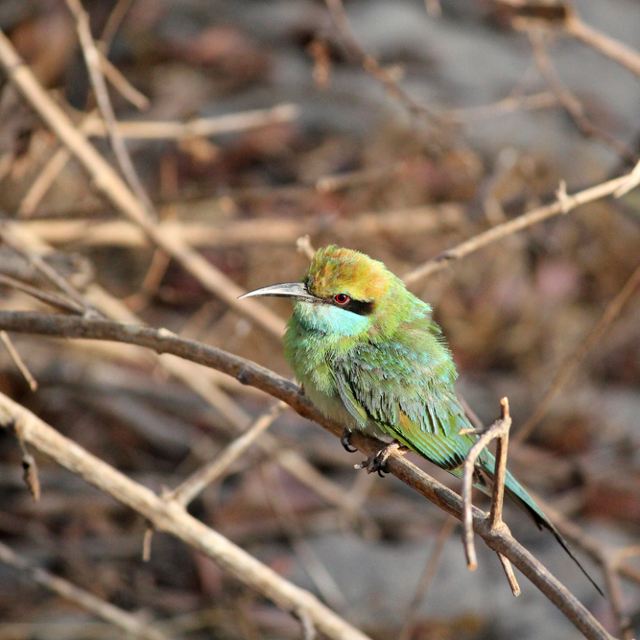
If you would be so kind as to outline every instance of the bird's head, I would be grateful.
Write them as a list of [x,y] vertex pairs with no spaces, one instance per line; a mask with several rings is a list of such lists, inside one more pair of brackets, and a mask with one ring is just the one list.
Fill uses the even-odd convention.
[[358,251],[330,245],[317,251],[302,282],[286,283],[267,286],[248,293],[241,297],[266,296],[289,297],[295,300],[294,313],[301,324],[307,329],[338,337],[368,335],[372,337],[386,333],[396,327],[404,308],[413,296],[406,290],[403,283],[381,263]]

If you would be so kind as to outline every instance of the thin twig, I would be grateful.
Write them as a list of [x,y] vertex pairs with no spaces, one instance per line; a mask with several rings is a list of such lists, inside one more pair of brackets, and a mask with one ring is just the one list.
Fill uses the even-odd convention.
[[74,304],[69,302],[66,298],[57,294],[39,289],[8,276],[0,273],[0,285],[6,286],[26,294],[57,309],[71,313],[78,313],[78,308]]
[[342,0],[325,0],[329,13],[343,44],[351,56],[357,60],[364,70],[379,82],[391,96],[397,99],[412,116],[419,118],[432,126],[442,126],[446,124],[443,118],[433,110],[417,101],[401,87],[393,73],[386,69],[371,55],[362,48],[353,32],[345,9]]
[[142,185],[125,144],[116,127],[117,121],[109,95],[108,89],[103,72],[102,55],[95,44],[91,31],[89,17],[82,4],[81,0],[66,0],[67,6],[75,18],[78,35],[89,76],[99,110],[105,122],[112,148],[119,166],[127,182],[139,200],[146,207],[148,215],[153,213],[153,206]]
[[192,500],[208,486],[220,480],[229,469],[234,462],[238,460],[251,445],[270,427],[286,406],[283,402],[279,402],[263,414],[243,433],[235,439],[213,460],[196,471],[184,480],[174,489],[164,494],[166,499],[174,500],[183,506],[187,506]]
[[[163,234],[172,236],[193,247],[219,247],[257,245],[289,246],[304,234],[323,234],[328,229],[340,237],[349,237],[357,234],[359,238],[381,235],[402,235],[409,227],[415,234],[425,234],[444,228],[459,228],[464,220],[462,208],[455,204],[440,204],[420,207],[385,211],[384,216],[374,212],[366,212],[347,219],[324,216],[305,217],[293,220],[285,218],[272,217],[267,220],[259,219],[226,221],[224,225],[185,220],[162,220],[156,224]],[[94,246],[114,245],[128,247],[141,247],[147,244],[145,234],[137,225],[125,220],[111,220],[44,219],[19,222],[22,229],[28,229],[42,239],[55,245]]]
[[[493,482],[493,488],[491,509],[487,524],[492,532],[506,527],[502,520],[502,511],[508,452],[508,435],[511,424],[508,399],[506,397],[501,399],[501,418],[480,436],[467,455],[463,467],[463,488],[462,493],[464,509],[463,524],[463,544],[469,570],[474,572],[477,568],[477,558],[473,535],[472,492],[473,481],[476,474],[476,460],[492,440],[497,439],[498,444]],[[510,561],[504,555],[498,552],[500,559],[514,596],[519,596],[520,588],[513,572]]]
[[4,345],[9,355],[19,371],[26,381],[31,391],[35,392],[39,385],[8,335],[6,331],[0,329],[0,340]]
[[545,394],[533,413],[518,431],[515,436],[515,442],[523,442],[546,415],[554,400],[574,374],[577,368],[587,355],[605,334],[610,326],[620,314],[633,295],[636,289],[640,284],[640,263],[628,278],[623,286],[613,299],[607,305],[602,315],[586,337],[580,341],[574,352],[566,359],[556,373]]
[[89,308],[84,302],[81,295],[76,291],[74,287],[37,253],[24,247],[23,237],[23,231],[17,226],[11,223],[2,221],[0,224],[0,237],[4,243],[17,253],[22,256],[40,273],[52,284],[67,296],[67,304],[73,308],[75,312],[80,314],[95,313],[95,310]]
[[637,155],[624,143],[604,129],[598,126],[590,120],[583,105],[562,81],[552,62],[545,46],[545,34],[537,30],[529,30],[528,35],[537,68],[547,83],[552,92],[557,96],[559,102],[572,119],[579,131],[589,138],[597,138],[616,153],[620,159],[626,163],[633,164],[637,159]]
[[149,99],[140,91],[132,85],[113,63],[106,57],[102,51],[99,51],[100,61],[100,69],[106,79],[121,96],[139,110],[143,111],[148,109],[150,105]]
[[629,47],[618,40],[608,36],[588,25],[579,18],[574,9],[569,15],[564,26],[567,33],[623,66],[637,76],[640,76],[640,53]]
[[[115,129],[121,137],[126,139],[149,140],[175,139],[180,140],[195,137],[206,137],[258,128],[275,124],[289,122],[295,119],[299,113],[299,109],[295,104],[283,103],[267,109],[260,109],[218,116],[197,118],[183,122],[175,121],[119,121],[114,124]],[[94,137],[101,137],[107,135],[109,131],[106,122],[98,119],[93,121],[86,131],[87,135]]]
[[614,196],[618,198],[622,197],[640,185],[640,161],[638,161],[631,173],[627,176],[627,180],[615,191]]
[[443,269],[453,261],[461,259],[490,244],[557,215],[566,214],[580,206],[615,194],[620,187],[628,185],[631,178],[632,172],[587,188],[552,203],[529,211],[511,220],[494,226],[443,252],[416,268],[405,274],[404,279],[406,283],[413,286],[425,278]]

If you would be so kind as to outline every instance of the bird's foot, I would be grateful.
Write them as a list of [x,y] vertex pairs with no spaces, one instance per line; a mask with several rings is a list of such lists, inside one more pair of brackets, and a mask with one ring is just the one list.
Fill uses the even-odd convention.
[[380,477],[384,477],[387,472],[387,462],[392,453],[397,452],[405,454],[408,450],[406,447],[395,441],[394,441],[381,449],[361,463],[354,465],[354,469],[366,469],[368,473],[372,473],[377,472]]
[[351,445],[351,439],[352,433],[349,429],[344,429],[340,441],[343,447],[347,452],[352,453],[357,451],[357,449]]

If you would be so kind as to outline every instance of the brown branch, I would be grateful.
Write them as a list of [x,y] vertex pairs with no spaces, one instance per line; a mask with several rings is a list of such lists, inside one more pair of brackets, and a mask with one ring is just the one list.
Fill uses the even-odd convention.
[[[477,567],[477,558],[474,541],[473,530],[472,497],[473,482],[476,474],[476,462],[478,457],[493,439],[498,440],[493,486],[491,509],[488,520],[488,526],[491,531],[497,531],[506,527],[502,519],[502,511],[504,495],[504,484],[506,475],[508,451],[508,436],[511,423],[508,399],[505,397],[500,401],[502,416],[480,436],[468,453],[463,466],[463,543],[469,571],[475,571]],[[519,596],[521,591],[508,558],[497,552],[514,596]]]
[[[181,242],[194,247],[218,247],[258,245],[292,246],[301,235],[323,234],[329,229],[338,236],[351,236],[366,237],[384,234],[402,235],[410,227],[415,234],[422,234],[445,228],[459,228],[465,220],[461,206],[454,204],[442,204],[420,207],[385,211],[383,215],[373,212],[365,212],[348,219],[319,216],[304,217],[296,220],[273,217],[267,220],[259,219],[226,221],[224,226],[187,220],[164,220],[156,224],[163,234],[179,238]],[[55,245],[97,246],[112,245],[137,248],[146,245],[145,234],[134,224],[125,220],[85,220],[61,219],[39,220],[20,221],[20,227],[28,230],[40,238]]]
[[614,195],[617,199],[625,195],[640,185],[640,161],[638,161],[631,173],[627,177],[627,179],[623,185],[622,185],[615,191]]
[[441,253],[435,257],[405,274],[404,279],[407,284],[413,286],[425,278],[445,268],[450,262],[461,259],[492,243],[560,214],[566,214],[585,204],[596,201],[615,194],[622,186],[627,187],[637,171],[635,168],[632,172],[587,188],[573,194],[564,194],[552,203],[529,211],[509,221],[496,225]]
[[562,81],[552,62],[545,46],[545,34],[537,30],[529,30],[528,35],[533,52],[536,65],[540,73],[574,123],[576,127],[585,137],[598,139],[616,153],[619,158],[626,163],[631,164],[636,163],[637,155],[627,145],[605,130],[595,124],[588,116],[584,106]]
[[28,560],[0,542],[0,562],[13,568],[39,585],[113,625],[128,635],[147,640],[168,640],[168,636],[163,633],[151,624],[142,620],[135,615],[119,608],[87,591],[78,587],[70,582],[34,565]]
[[120,211],[143,230],[149,239],[178,262],[208,290],[235,310],[275,337],[279,337],[284,329],[283,321],[263,305],[250,300],[238,304],[237,299],[244,291],[196,252],[178,238],[174,238],[156,228],[155,223],[148,215],[147,211],[116,172],[77,129],[65,113],[50,97],[28,67],[24,64],[6,35],[0,29],[0,63],[4,68],[10,80],[90,175],[96,188]]
[[367,636],[350,625],[319,601],[315,596],[295,586],[218,533],[193,517],[181,506],[174,501],[167,501],[150,490],[129,478],[56,431],[27,410],[0,393],[0,426],[12,426],[22,439],[63,466],[142,515],[158,530],[171,534],[213,559],[223,568],[241,582],[267,597],[284,610],[291,611],[304,611],[318,629],[330,638],[345,640],[367,640]]
[[13,362],[26,381],[31,391],[36,391],[38,387],[38,383],[34,377],[5,330],[0,330],[0,340],[3,344]]
[[[23,312],[0,312],[0,328],[17,332],[72,338],[111,340],[144,346],[160,353],[170,353],[222,371],[287,403],[302,416],[314,420],[339,438],[342,433],[342,426],[323,417],[294,383],[252,362],[214,347],[178,337],[168,331],[121,324],[108,321]],[[492,529],[483,513],[472,507],[473,527],[491,549],[502,554],[527,577],[590,640],[611,640],[609,635],[586,608],[529,552],[516,541],[504,525]],[[455,493],[429,476],[399,454],[393,453],[387,462],[390,472],[443,510],[461,520],[463,512],[463,503]],[[146,490],[140,512],[158,528],[167,528],[167,513],[180,508],[177,504],[170,505]],[[96,479],[106,464],[96,459],[91,465],[81,464],[76,455],[78,446],[65,440],[63,454],[73,459],[65,458],[79,474]],[[381,447],[380,441],[355,433],[352,443],[366,454],[376,453]],[[48,431],[44,442],[40,441],[41,429],[31,439],[25,437],[33,446],[45,452],[51,451]],[[206,553],[209,548],[208,538],[199,537],[194,538],[182,530],[189,542]],[[123,478],[117,482],[120,488],[131,481]],[[7,398],[2,404],[16,407]],[[194,520],[192,527],[206,527]],[[172,521],[172,533],[176,530]]]
[[566,32],[570,35],[591,47],[623,66],[637,76],[640,76],[640,53],[622,43],[618,40],[606,35],[583,22],[573,9],[569,14],[564,26]]
[[66,305],[73,308],[75,313],[96,313],[83,301],[82,297],[73,286],[36,252],[29,249],[24,246],[24,232],[18,227],[10,223],[0,221],[0,239],[15,252],[20,255],[40,273],[48,281],[63,293],[66,297]]
[[[284,103],[267,109],[259,109],[219,116],[204,118],[195,118],[184,122],[174,121],[119,121],[114,124],[115,129],[121,137],[128,139],[146,140],[183,139],[194,137],[206,137],[258,128],[274,124],[290,122],[298,116],[300,110],[295,104]],[[109,130],[105,121],[94,119],[86,130],[87,135],[94,137],[102,137],[109,134]]]
[[342,0],[324,0],[329,11],[331,18],[343,44],[348,52],[363,68],[369,74],[382,85],[389,94],[398,100],[407,111],[413,116],[419,118],[432,126],[442,127],[448,123],[431,109],[415,100],[409,93],[404,90],[390,71],[382,66],[376,59],[362,48],[355,36],[349,22]]

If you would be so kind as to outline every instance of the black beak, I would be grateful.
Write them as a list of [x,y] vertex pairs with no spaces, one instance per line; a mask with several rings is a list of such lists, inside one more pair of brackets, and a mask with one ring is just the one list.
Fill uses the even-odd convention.
[[285,283],[266,286],[244,294],[239,297],[239,299],[262,296],[285,297],[292,297],[296,299],[312,302],[316,302],[319,300],[309,293],[303,283],[296,282],[294,283]]

